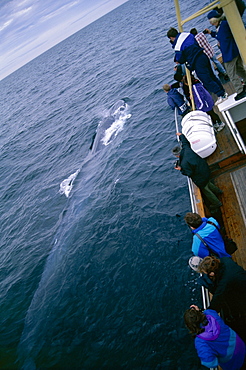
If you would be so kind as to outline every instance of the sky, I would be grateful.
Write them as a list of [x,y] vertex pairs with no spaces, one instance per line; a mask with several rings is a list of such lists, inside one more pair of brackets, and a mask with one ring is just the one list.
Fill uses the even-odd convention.
[[7,76],[22,66],[50,48],[97,19],[129,0],[0,0],[0,80]]

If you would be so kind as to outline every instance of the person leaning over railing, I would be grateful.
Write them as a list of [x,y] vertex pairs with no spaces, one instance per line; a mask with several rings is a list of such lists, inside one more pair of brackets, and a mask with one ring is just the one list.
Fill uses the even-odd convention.
[[184,62],[186,66],[191,72],[195,71],[197,76],[207,90],[217,95],[219,99],[215,102],[215,106],[216,105],[227,99],[228,96],[226,92],[219,79],[215,75],[212,69],[211,65],[210,60],[199,45],[195,39],[194,35],[186,32],[179,33],[175,28],[170,28],[167,33],[167,36],[169,39],[175,52],[175,56],[174,61],[184,65]]
[[197,272],[204,274],[209,278],[212,283],[211,290],[209,289],[213,295],[210,304],[208,308],[218,312],[223,312],[226,322],[241,336],[244,341],[246,340],[246,271],[230,258],[226,257],[219,259],[214,256],[206,256],[199,264],[197,268]]
[[238,336],[236,332],[226,325],[216,311],[208,309],[202,312],[197,305],[191,305],[189,309],[184,314],[184,318],[185,324],[195,339],[195,347],[202,364],[203,365],[209,368],[214,368],[219,365],[223,370],[237,370],[242,369],[245,357],[245,344],[242,339]]
[[220,228],[219,224],[215,218],[211,217],[210,218],[202,217],[196,213],[189,212],[185,215],[184,219],[187,225],[191,228],[193,235],[192,251],[194,255],[203,258],[213,253],[219,257],[231,257],[231,255],[226,252],[224,241],[221,234],[219,230]]
[[214,212],[223,205],[217,196],[223,192],[210,181],[210,170],[206,160],[202,158],[192,150],[189,142],[185,136],[180,133],[176,133],[179,137],[182,144],[182,148],[179,146],[175,146],[172,150],[173,155],[174,155],[179,159],[176,163],[175,169],[180,171],[184,175],[189,177],[201,191],[202,195],[206,197],[210,204],[210,211]]
[[183,95],[179,93],[177,89],[175,88],[171,88],[173,87],[168,84],[164,84],[163,86],[163,90],[167,93],[167,101],[172,110],[178,109],[178,114],[182,116],[183,117],[188,113],[190,112],[190,108],[185,100]]

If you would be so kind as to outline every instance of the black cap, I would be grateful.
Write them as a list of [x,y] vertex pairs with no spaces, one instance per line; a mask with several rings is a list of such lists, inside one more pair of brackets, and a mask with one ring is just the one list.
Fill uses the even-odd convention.
[[175,146],[172,150],[172,154],[176,156],[177,155],[179,155],[181,151],[181,147],[179,146]]

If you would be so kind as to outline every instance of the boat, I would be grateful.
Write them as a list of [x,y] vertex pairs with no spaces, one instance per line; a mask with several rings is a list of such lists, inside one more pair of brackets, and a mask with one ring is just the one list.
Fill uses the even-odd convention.
[[[199,189],[188,177],[188,184],[192,211],[197,213],[204,217],[215,217],[220,224],[224,234],[233,239],[237,244],[238,248],[232,257],[235,262],[246,270],[246,246],[245,242],[246,238],[246,98],[235,101],[235,91],[231,82],[225,82],[224,87],[229,96],[228,99],[218,105],[217,112],[222,120],[226,124],[225,128],[216,135],[216,147],[209,156],[205,156],[211,171],[211,177],[213,181],[223,192],[221,199],[223,205],[216,214],[211,214],[203,200]],[[246,65],[246,31],[234,0],[228,3],[226,0],[214,1],[194,14],[183,20],[181,19],[179,3],[178,0],[174,0],[178,24],[179,32],[183,32],[183,25],[197,17],[204,16],[210,11],[216,7],[222,7],[245,65]],[[210,301],[210,295],[206,288],[202,288],[203,309],[207,309]],[[190,76],[188,71],[188,81],[191,86]],[[179,124],[176,117],[176,132]]]

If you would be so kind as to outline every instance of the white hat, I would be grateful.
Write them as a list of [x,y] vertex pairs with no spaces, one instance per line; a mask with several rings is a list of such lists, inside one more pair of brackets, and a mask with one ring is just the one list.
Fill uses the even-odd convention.
[[188,261],[190,268],[191,268],[195,271],[197,272],[198,271],[198,267],[201,262],[203,259],[197,256],[192,256],[191,258],[190,256],[189,263]]

